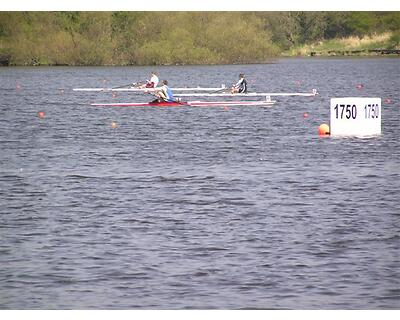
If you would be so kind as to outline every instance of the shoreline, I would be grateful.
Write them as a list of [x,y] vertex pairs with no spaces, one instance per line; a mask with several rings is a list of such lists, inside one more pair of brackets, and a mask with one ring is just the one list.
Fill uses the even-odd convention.
[[[344,49],[338,50],[334,49],[332,50],[310,51],[309,53],[304,55],[299,56],[306,57],[400,57],[400,50],[396,49],[371,49],[349,50],[342,50]],[[295,56],[297,55],[292,55],[288,54],[287,57]],[[285,53],[282,55],[286,57]]]
[[175,66],[173,67],[196,66],[212,66],[235,65],[251,65],[272,64],[276,64],[279,60],[284,59],[339,59],[352,59],[356,58],[365,59],[373,59],[388,58],[393,59],[400,58],[400,53],[390,54],[337,54],[333,53],[327,54],[317,52],[312,55],[287,55],[283,54],[275,58],[274,61],[262,62],[236,63],[227,63],[205,64],[175,64],[145,65],[112,64],[95,65],[51,64],[34,64],[26,65],[8,64],[4,64],[0,62],[0,68],[15,67],[33,67],[37,68],[42,67],[83,67],[81,68],[90,67],[168,67]]

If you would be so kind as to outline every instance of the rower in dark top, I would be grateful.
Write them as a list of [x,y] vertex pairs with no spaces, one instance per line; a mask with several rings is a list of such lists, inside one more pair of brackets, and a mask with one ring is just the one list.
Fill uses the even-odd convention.
[[247,82],[245,78],[244,74],[240,74],[239,76],[239,80],[231,89],[231,93],[247,93]]

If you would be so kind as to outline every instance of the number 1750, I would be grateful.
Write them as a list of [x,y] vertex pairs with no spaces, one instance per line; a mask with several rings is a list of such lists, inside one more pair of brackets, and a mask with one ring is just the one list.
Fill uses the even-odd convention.
[[364,106],[365,114],[365,118],[367,119],[372,118],[372,119],[380,117],[379,116],[379,105],[377,104],[368,104]]
[[338,118],[343,119],[344,117],[348,119],[353,118],[351,119],[356,119],[357,113],[357,108],[355,104],[352,105],[348,104],[336,104],[335,108],[334,108],[337,120]]

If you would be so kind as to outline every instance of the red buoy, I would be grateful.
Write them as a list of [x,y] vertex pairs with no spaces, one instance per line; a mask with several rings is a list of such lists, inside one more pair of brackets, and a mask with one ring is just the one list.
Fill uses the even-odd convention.
[[392,100],[388,98],[387,97],[384,101],[385,104],[391,104],[392,102]]
[[44,119],[45,117],[45,112],[44,111],[41,111],[37,112],[37,114],[40,119]]

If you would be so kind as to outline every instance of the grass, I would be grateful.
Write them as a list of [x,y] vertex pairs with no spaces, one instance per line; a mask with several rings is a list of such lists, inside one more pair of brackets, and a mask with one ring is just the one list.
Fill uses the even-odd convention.
[[[385,33],[362,37],[351,36],[346,38],[339,38],[327,40],[295,47],[283,53],[282,56],[310,56],[311,52],[315,52],[319,55],[331,55],[328,51],[351,51],[360,50],[383,49],[400,49],[397,37],[391,32],[387,32]],[[366,51],[361,54],[371,54]]]

